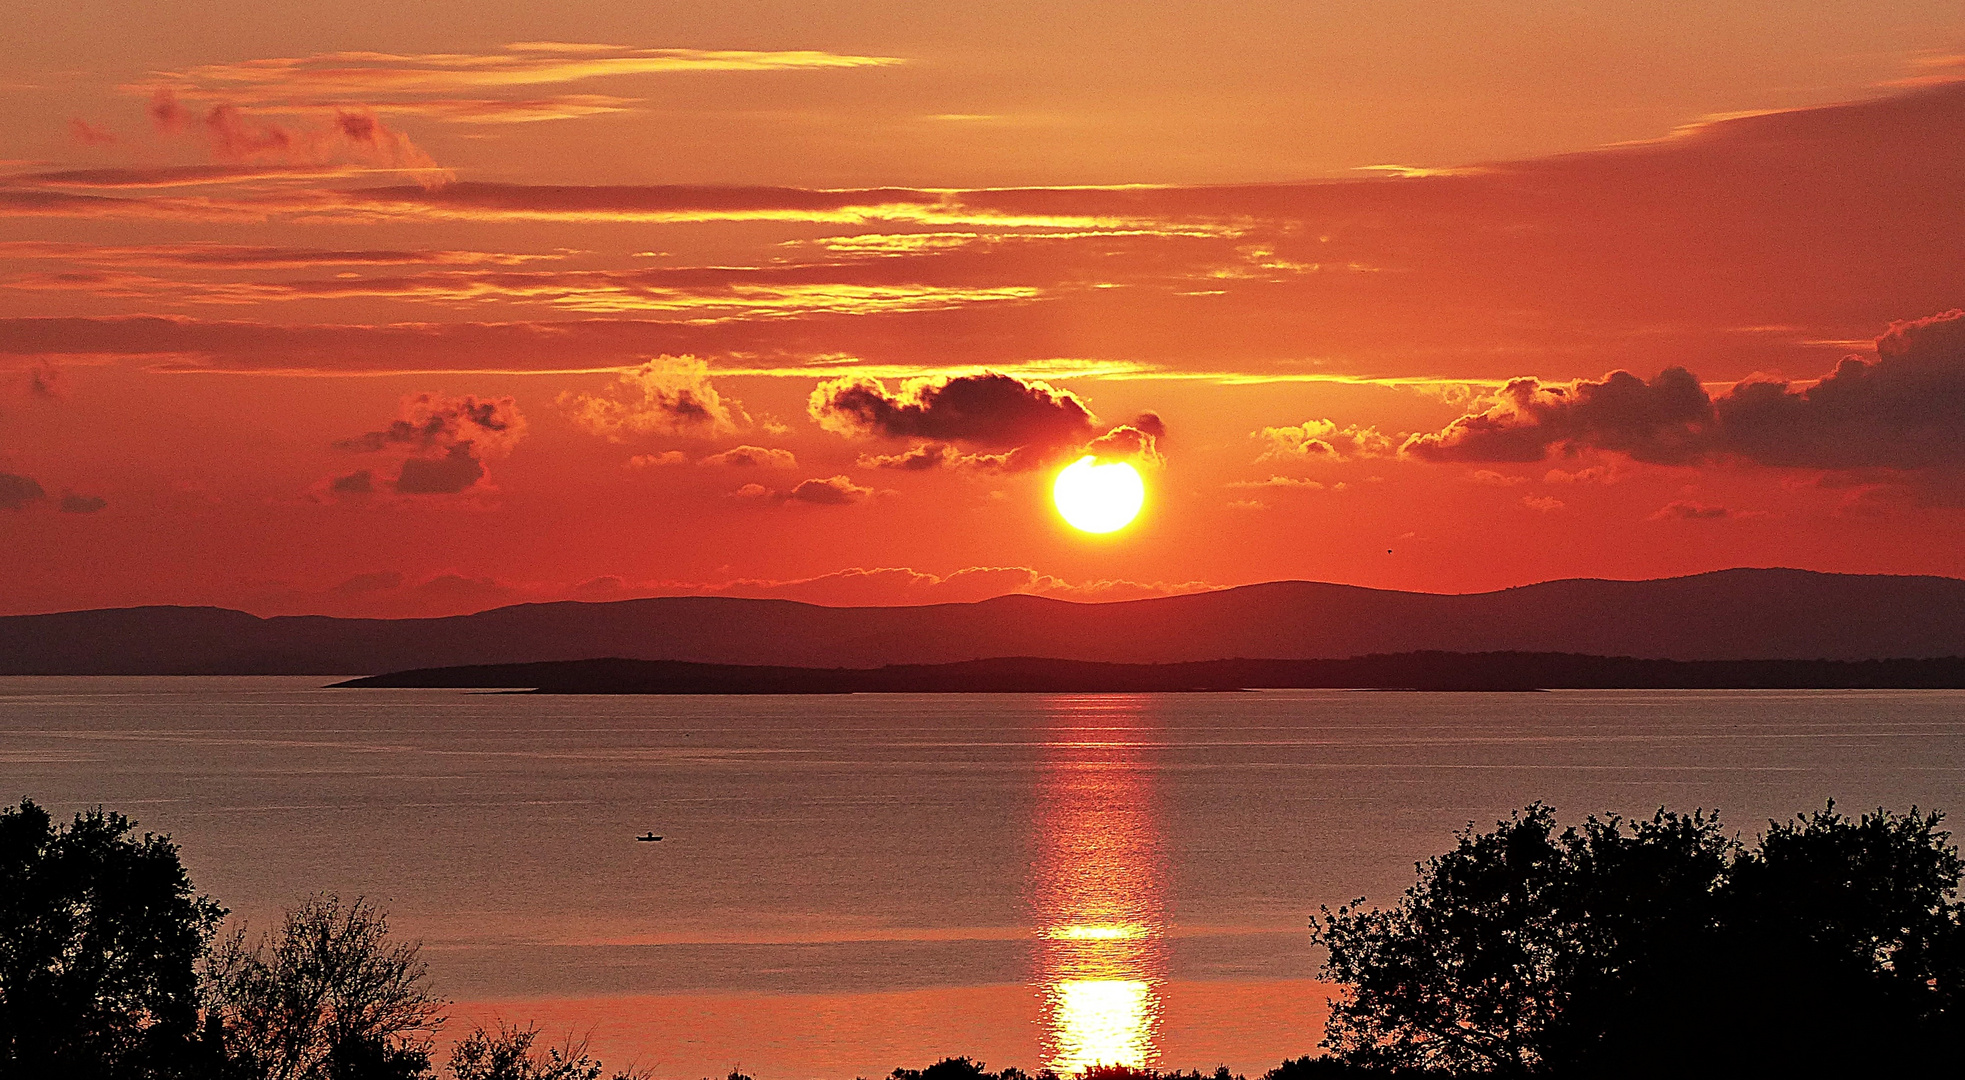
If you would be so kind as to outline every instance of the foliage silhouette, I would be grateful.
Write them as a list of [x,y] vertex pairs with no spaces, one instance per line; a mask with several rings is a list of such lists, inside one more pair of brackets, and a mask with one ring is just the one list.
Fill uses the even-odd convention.
[[171,840],[148,833],[138,840],[127,817],[98,809],[75,817],[72,824],[57,827],[45,809],[28,800],[0,812],[0,1077],[37,1080],[56,1076],[81,1080],[199,1076],[206,1065],[198,1044],[196,963],[225,913],[211,900],[194,894]]
[[[479,1025],[452,1049],[449,1068],[454,1080],[602,1080],[607,1074],[602,1063],[589,1055],[585,1041],[569,1037],[561,1045],[544,1048],[543,1055],[534,1049],[538,1036],[537,1026],[508,1026],[500,1020],[494,1033]],[[645,1080],[650,1074],[645,1071],[616,1071],[609,1080]]]
[[1348,988],[1328,1019],[1325,1043],[1340,1064],[1370,1069],[1509,1076],[1772,1075],[1799,1076],[1918,1074],[1948,1059],[1961,1034],[1960,987],[1965,984],[1965,941],[1957,895],[1961,865],[1937,814],[1874,812],[1853,821],[1829,808],[1768,830],[1751,850],[1725,835],[1715,815],[1666,813],[1632,823],[1610,816],[1558,831],[1553,810],[1538,802],[1486,833],[1462,832],[1454,849],[1421,865],[1417,882],[1390,911],[1344,906],[1312,923],[1312,938],[1330,951],[1323,972]]
[[248,945],[243,928],[215,948],[208,963],[208,1027],[221,1041],[234,1076],[265,1080],[407,1080],[429,1074],[431,1037],[442,1021],[444,1002],[429,991],[416,944],[390,942],[384,914],[362,898],[348,905],[325,893],[286,915],[279,933]]

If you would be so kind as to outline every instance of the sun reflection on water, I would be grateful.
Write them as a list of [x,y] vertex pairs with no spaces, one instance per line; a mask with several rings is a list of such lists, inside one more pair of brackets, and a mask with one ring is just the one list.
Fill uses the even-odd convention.
[[1099,1064],[1145,1067],[1157,1064],[1162,992],[1166,971],[1163,851],[1152,802],[1152,747],[1157,741],[1142,698],[1101,696],[1053,699],[1039,785],[1036,849],[1031,895],[1040,938],[1037,975],[1045,1065],[1063,1074]]

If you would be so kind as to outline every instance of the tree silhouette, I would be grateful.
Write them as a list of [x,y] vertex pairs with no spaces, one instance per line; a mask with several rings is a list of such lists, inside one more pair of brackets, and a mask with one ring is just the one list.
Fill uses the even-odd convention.
[[127,817],[97,809],[57,827],[46,810],[29,800],[0,812],[0,1077],[86,1079],[197,1076],[197,961],[225,912],[206,897],[194,895],[173,843],[150,833],[138,840]]
[[1860,1075],[1928,1069],[1958,1044],[1965,947],[1956,895],[1961,865],[1937,814],[1875,812],[1852,821],[1830,809],[1787,824],[1773,823],[1751,851],[1726,837],[1714,815],[1660,812],[1647,822],[1598,817],[1559,832],[1551,808],[1535,803],[1487,833],[1462,832],[1453,851],[1422,864],[1417,882],[1390,911],[1345,906],[1312,924],[1313,939],[1329,950],[1324,973],[1347,987],[1327,1022],[1325,1044],[1344,1065],[1466,1074],[1620,1077],[1646,1075]]
[[259,1080],[406,1080],[429,1073],[431,1033],[442,1023],[443,1002],[425,987],[426,971],[415,944],[390,941],[384,914],[362,898],[345,906],[333,895],[322,895],[286,915],[279,933],[248,946],[243,928],[215,949],[209,963],[208,1028],[223,1045],[234,1075]]

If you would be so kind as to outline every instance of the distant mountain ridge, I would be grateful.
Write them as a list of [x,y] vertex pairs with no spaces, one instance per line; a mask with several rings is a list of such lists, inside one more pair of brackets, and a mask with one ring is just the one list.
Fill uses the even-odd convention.
[[1204,593],[1112,603],[1078,603],[1016,594],[973,603],[906,607],[832,608],[784,600],[677,597],[610,602],[528,604],[445,618],[392,620],[299,616],[266,618],[210,607],[151,607],[0,617],[0,674],[371,674],[419,668],[587,659],[595,657],[820,668],[929,664],[1014,656],[1149,664],[1238,658],[1313,659],[1414,652],[1553,652],[1679,660],[1926,658],[1965,655],[1965,581],[1940,577],[1828,574],[1788,569],[1738,569],[1648,581],[1567,579],[1477,594],[1427,594],[1298,581],[1273,582]]

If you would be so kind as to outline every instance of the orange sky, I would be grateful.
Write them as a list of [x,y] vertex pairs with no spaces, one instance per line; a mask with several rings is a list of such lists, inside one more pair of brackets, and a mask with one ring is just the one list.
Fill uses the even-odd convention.
[[[164,7],[87,3],[16,16],[0,99],[0,612],[204,602],[268,613],[438,614],[527,600],[718,592],[854,603],[960,601],[1016,590],[1095,600],[1288,577],[1449,592],[1569,576],[1642,577],[1743,565],[1965,575],[1965,105],[1965,17],[1954,3],[1818,4],[1807,21],[1774,4],[1359,3],[555,5],[548,14],[478,4]],[[1150,501],[1136,526],[1105,538],[1072,533],[1045,498],[1055,467],[1088,449],[1142,463]]]

